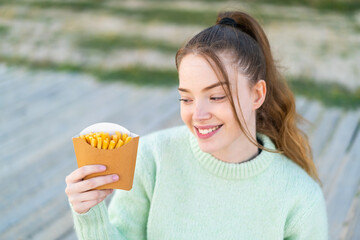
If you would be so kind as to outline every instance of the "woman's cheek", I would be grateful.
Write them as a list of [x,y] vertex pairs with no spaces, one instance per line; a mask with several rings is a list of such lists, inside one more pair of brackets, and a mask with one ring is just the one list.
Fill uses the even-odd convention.
[[182,121],[186,124],[191,124],[191,113],[189,108],[185,106],[181,106],[180,109],[180,113]]

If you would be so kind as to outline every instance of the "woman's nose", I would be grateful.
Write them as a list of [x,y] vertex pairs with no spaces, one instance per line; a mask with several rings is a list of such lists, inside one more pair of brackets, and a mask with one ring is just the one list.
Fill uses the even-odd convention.
[[211,114],[206,104],[199,104],[199,103],[195,105],[195,108],[193,114],[193,120],[197,121],[206,120],[210,119],[211,118]]

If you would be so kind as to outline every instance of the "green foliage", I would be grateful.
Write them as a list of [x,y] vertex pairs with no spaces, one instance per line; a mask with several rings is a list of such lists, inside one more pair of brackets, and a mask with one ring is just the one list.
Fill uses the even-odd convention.
[[158,69],[153,69],[145,68],[141,66],[131,66],[125,68],[114,70],[99,70],[91,71],[102,81],[125,81],[133,84],[142,85],[170,86],[174,86],[174,85],[178,84],[178,77],[177,72],[172,70]]
[[86,1],[23,1],[6,1],[0,2],[0,4],[17,4],[26,5],[30,7],[47,8],[66,9],[76,11],[85,11],[87,10],[102,11],[119,16],[124,16],[138,20],[149,22],[163,22],[187,24],[210,25],[214,24],[217,11],[200,11],[190,10],[192,11],[177,9],[164,9],[160,7],[144,8],[131,8],[121,7],[121,3],[117,6],[110,6],[106,5],[107,1],[101,1],[90,0]]
[[294,93],[300,95],[307,97],[307,98],[321,101],[325,106],[335,106],[342,107],[348,109],[352,109],[360,107],[360,88],[354,91],[351,91],[343,86],[337,83],[320,82],[316,82],[313,80],[306,77],[290,77],[288,82],[289,86]]
[[122,81],[137,85],[161,86],[164,87],[173,86],[178,83],[178,75],[176,70],[158,69],[152,69],[142,66],[131,66],[122,68],[114,69],[92,68],[83,66],[79,64],[65,63],[58,64],[58,63],[47,61],[32,61],[24,58],[8,57],[0,56],[0,63],[5,63],[9,65],[13,65],[24,66],[28,67],[32,69],[47,70],[74,72],[88,74],[92,75],[101,81]]
[[0,25],[0,35],[3,36],[7,34],[9,32],[10,28],[9,27],[4,25]]
[[86,0],[88,1],[12,1],[3,1],[7,3],[20,4],[42,8],[64,8],[72,10],[80,11],[93,10],[101,9],[103,4],[103,3],[107,2],[105,1]]
[[199,11],[191,10],[191,11],[179,9],[163,9],[159,8],[143,9],[131,9],[119,8],[115,8],[111,11],[118,14],[123,14],[130,17],[135,16],[138,20],[142,20],[148,22],[166,22],[179,24],[200,25],[209,26],[215,24],[215,19],[217,15],[217,11]]
[[165,52],[170,53],[175,55],[176,51],[178,50],[179,46],[174,45],[167,43],[169,42],[147,39],[139,37],[124,36],[114,35],[101,35],[99,36],[83,36],[77,40],[77,45],[81,48],[94,50],[98,50],[108,52],[118,48],[121,49],[125,48],[127,49],[131,48],[136,49],[141,49],[145,48],[159,50]]
[[[345,13],[354,13],[360,10],[360,1],[356,0],[243,0],[244,3],[252,4],[266,3],[274,5],[293,6],[301,6],[310,7],[322,11],[333,11]],[[227,0],[197,0],[204,2],[215,2],[230,3],[233,1]],[[162,0],[167,1],[169,0]]]

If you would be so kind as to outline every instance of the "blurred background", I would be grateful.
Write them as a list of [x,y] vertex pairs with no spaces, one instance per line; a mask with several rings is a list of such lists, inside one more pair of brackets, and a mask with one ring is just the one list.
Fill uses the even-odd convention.
[[360,239],[360,157],[359,153],[360,141],[359,127],[360,109],[360,0],[275,0],[217,1],[213,0],[175,1],[46,0],[38,1],[0,0],[0,161],[2,165],[0,169],[0,239],[76,239],[73,229],[71,214],[65,193],[65,177],[77,167],[71,139],[84,128],[96,122],[114,122],[122,125],[141,136],[153,131],[181,124],[177,88],[178,79],[174,60],[176,51],[197,33],[205,28],[214,24],[218,12],[226,10],[243,10],[256,18],[263,27],[269,39],[275,59],[296,97],[297,110],[310,123],[298,123],[308,135],[313,149],[314,159],[324,185],[323,189],[327,200],[331,239]]

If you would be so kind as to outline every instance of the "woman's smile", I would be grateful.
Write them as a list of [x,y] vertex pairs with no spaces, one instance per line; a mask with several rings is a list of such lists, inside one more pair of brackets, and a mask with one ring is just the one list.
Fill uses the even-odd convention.
[[206,139],[209,138],[218,132],[223,125],[222,123],[221,125],[217,125],[199,126],[194,126],[196,134],[197,134],[198,138],[202,139]]

